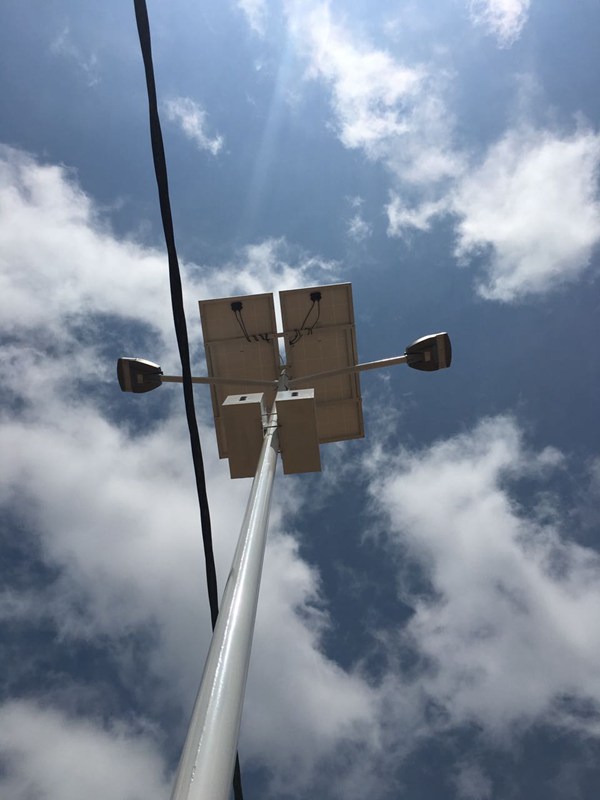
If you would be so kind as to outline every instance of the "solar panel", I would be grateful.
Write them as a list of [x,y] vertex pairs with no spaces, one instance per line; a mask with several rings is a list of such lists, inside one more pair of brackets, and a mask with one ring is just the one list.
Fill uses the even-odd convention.
[[[285,291],[280,293],[286,357],[289,377],[295,379],[305,375],[357,365],[357,353],[351,284],[340,284]],[[359,378],[358,374],[346,374],[323,379],[312,379],[295,383],[293,388],[314,388],[317,413],[318,440],[323,443],[364,437],[364,428]]]
[[[223,386],[211,385],[211,397],[220,459],[228,457],[228,448],[221,405],[229,395],[240,395],[260,391],[255,387],[244,383],[244,379],[249,381],[256,380],[277,381],[279,370],[279,354],[273,298],[271,293],[250,296],[232,297],[203,301],[199,303],[206,355],[208,375],[214,377],[240,379],[238,383]],[[267,409],[271,407],[276,390],[265,387],[264,393]],[[236,305],[238,310],[232,310],[232,304]]]

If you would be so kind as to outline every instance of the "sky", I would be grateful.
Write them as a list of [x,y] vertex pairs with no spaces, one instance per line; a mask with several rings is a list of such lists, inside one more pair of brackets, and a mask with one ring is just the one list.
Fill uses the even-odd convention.
[[[323,473],[285,477],[278,472],[239,747],[246,799],[514,800],[595,799],[600,778],[600,436],[597,422],[600,234],[600,101],[598,93],[600,9],[594,0],[280,0],[149,0],[148,11],[194,371],[206,371],[197,302],[202,299],[351,281],[360,361],[395,356],[420,335],[447,330],[453,340],[453,367],[430,375],[401,367],[361,376],[366,438],[322,447]],[[149,358],[173,375],[178,369],[165,251],[151,157],[143,70],[132,3],[4,2],[0,9],[0,297],[2,360],[0,447],[1,592],[0,798],[11,800],[159,800],[168,799],[211,634],[197,503],[180,387],[170,386],[140,397],[119,392],[115,359],[124,355]],[[208,391],[198,386],[196,400],[207,473],[219,586],[224,587],[251,481],[233,480],[217,453]]]

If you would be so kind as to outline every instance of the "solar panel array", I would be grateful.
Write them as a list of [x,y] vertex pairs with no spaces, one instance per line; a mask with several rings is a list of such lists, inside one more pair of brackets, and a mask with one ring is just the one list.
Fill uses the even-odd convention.
[[[209,377],[239,378],[237,385],[211,386],[211,396],[220,458],[228,457],[228,447],[221,406],[228,396],[260,391],[244,381],[277,381],[281,370],[278,339],[283,338],[288,377],[295,378],[358,364],[351,285],[345,284],[311,287],[280,292],[283,332],[277,334],[273,297],[271,293],[204,301],[199,303]],[[294,382],[294,389],[314,388],[318,438],[321,443],[364,437],[364,428],[359,378],[358,373]],[[275,388],[265,387],[265,405],[270,409],[275,397]]]

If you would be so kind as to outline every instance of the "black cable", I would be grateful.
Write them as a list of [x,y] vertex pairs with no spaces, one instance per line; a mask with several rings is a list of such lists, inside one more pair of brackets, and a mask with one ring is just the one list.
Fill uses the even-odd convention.
[[233,312],[240,328],[245,339],[249,342],[251,341],[240,314],[236,311]]
[[269,343],[271,340],[268,333],[256,334],[249,334],[242,315],[242,304],[239,300],[231,303],[231,308],[238,324],[246,341],[250,343],[253,341],[256,342],[263,341]]
[[315,305],[316,300],[312,300],[312,303],[302,323],[301,322],[300,330],[302,331],[305,327],[307,321]]
[[[193,389],[187,329],[183,301],[181,278],[176,248],[169,194],[167,168],[159,115],[152,58],[151,39],[147,9],[145,0],[133,0],[147,86],[152,152],[163,227],[168,257],[171,298],[175,329],[182,369],[184,398],[200,512],[211,620],[213,631],[218,617],[218,591],[212,539],[211,523],[202,453],[193,397]],[[237,753],[233,783],[235,800],[243,800],[239,759]]]
[[242,330],[242,332],[248,341],[250,341],[250,335],[247,328],[241,311],[236,311],[235,316]]
[[303,321],[298,329],[295,329],[295,335],[291,338],[289,342],[290,346],[294,345],[299,341],[303,334],[302,331],[307,319],[315,305],[315,301],[313,300],[311,305]]
[[310,328],[309,332],[312,333],[312,332],[319,320],[320,316],[320,299],[316,301],[317,303],[317,314],[316,318],[314,322]]
[[234,310],[234,314],[240,328],[245,338],[248,342],[252,342],[251,341],[250,335],[249,335],[242,317],[241,311],[237,310]]
[[[300,340],[304,334],[304,332],[311,334],[320,317],[320,296],[317,298],[311,298],[312,302],[307,313],[303,321],[298,329],[295,329],[295,335],[290,339],[289,344],[291,346],[295,345]],[[305,327],[308,319],[314,308],[316,303],[317,307],[317,316],[313,324],[309,327]]]
[[175,328],[182,368],[184,397],[194,463],[207,562],[207,579],[209,587],[209,597],[213,627],[218,614],[218,597],[212,545],[211,526],[202,455],[193,399],[189,346],[183,301],[182,287],[175,242],[169,195],[166,163],[158,110],[152,60],[150,34],[145,0],[134,0],[135,9],[147,83],[152,147],[162,220],[168,256],[171,297]]

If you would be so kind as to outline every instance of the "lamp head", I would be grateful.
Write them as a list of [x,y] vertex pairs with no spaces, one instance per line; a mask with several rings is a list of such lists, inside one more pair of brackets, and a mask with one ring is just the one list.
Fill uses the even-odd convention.
[[159,387],[161,383],[160,375],[163,374],[160,366],[154,363],[144,359],[123,357],[118,359],[117,366],[117,373],[121,391],[139,393],[147,392]]
[[441,332],[436,334],[421,337],[406,348],[407,362],[408,366],[423,371],[434,371],[449,367],[451,363],[452,355],[452,351],[450,339],[446,332]]

